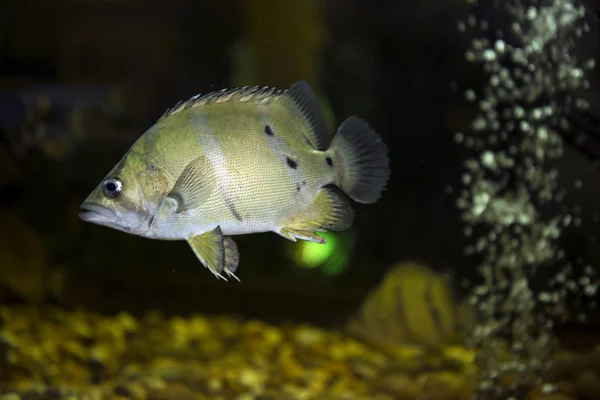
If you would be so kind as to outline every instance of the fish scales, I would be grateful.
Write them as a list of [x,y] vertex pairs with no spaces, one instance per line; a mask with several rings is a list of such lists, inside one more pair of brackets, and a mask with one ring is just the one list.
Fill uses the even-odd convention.
[[[175,140],[165,138],[156,144],[153,151],[161,150],[154,162],[158,164],[170,165],[166,168],[174,178],[179,175],[187,163],[205,153],[218,172],[216,178],[219,191],[213,194],[206,204],[205,222],[214,221],[215,226],[220,222],[224,234],[235,234],[270,230],[295,210],[307,203],[323,181],[331,181],[333,176],[324,163],[316,162],[319,155],[302,140],[300,135],[286,135],[282,133],[292,131],[293,127],[287,122],[285,108],[280,106],[276,108],[273,104],[261,105],[250,103],[236,103],[233,110],[223,103],[188,108],[171,117],[170,124],[181,125],[189,124],[190,128],[175,136]],[[176,162],[157,158],[165,154],[167,149],[177,154]],[[306,159],[294,168],[287,166],[287,157],[293,160]],[[270,136],[265,134],[265,126],[281,134]],[[228,118],[231,111],[237,114],[238,118]],[[224,209],[221,202],[229,203],[230,207]],[[163,129],[167,134],[176,130]],[[295,154],[290,148],[300,149]],[[274,214],[273,208],[281,211]],[[304,190],[298,191],[298,184]],[[227,148],[227,156],[222,150]],[[274,117],[270,116],[272,107]],[[258,184],[254,181],[260,176]]]
[[[314,196],[319,184],[331,183],[332,177],[328,170],[315,168],[318,155],[311,151],[307,144],[300,140],[293,140],[300,135],[284,135],[292,128],[285,125],[285,119],[275,119],[270,116],[269,109],[272,105],[260,106],[262,111],[250,103],[251,110],[242,121],[225,118],[208,116],[212,132],[221,132],[216,135],[222,147],[228,149],[224,162],[229,185],[225,189],[238,207],[243,220],[256,221],[262,224],[273,224],[265,229],[279,227],[286,217],[292,214],[294,210],[304,207],[312,198],[306,190],[299,192],[296,187],[304,183],[305,189],[311,188]],[[267,125],[276,134],[269,136],[264,132]],[[233,227],[234,233],[246,233]]]
[[306,83],[298,82],[285,91],[262,87],[240,88],[197,96],[168,110],[155,124],[144,133],[82,205],[81,219],[150,238],[169,240],[187,240],[200,261],[218,277],[224,278],[223,273],[233,276],[239,261],[237,246],[228,236],[271,231],[294,241],[300,239],[325,243],[315,232],[327,230],[344,230],[352,224],[353,213],[347,196],[359,202],[372,203],[379,198],[389,177],[387,148],[379,136],[363,121],[355,117],[347,118],[331,141],[318,101]]
[[227,113],[221,114],[219,110],[212,110],[213,107],[223,108],[223,104],[207,106],[205,120],[211,133],[209,138],[201,138],[201,143],[216,171],[216,180],[222,200],[228,206],[224,209],[218,199],[212,206],[208,218],[216,224],[220,222],[224,233],[234,234],[268,230],[273,227],[280,215],[281,210],[294,205],[294,200],[288,188],[291,184],[277,154],[271,150],[265,138],[264,129],[260,124],[259,114],[254,104],[238,105],[246,109],[240,112],[244,117],[233,119],[227,117]]

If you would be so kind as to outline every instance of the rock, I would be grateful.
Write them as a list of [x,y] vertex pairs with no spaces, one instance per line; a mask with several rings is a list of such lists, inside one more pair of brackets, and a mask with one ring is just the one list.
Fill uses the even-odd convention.
[[474,365],[464,365],[465,351],[455,348],[432,357],[413,347],[396,350],[377,348],[340,333],[305,325],[288,325],[281,327],[258,321],[244,321],[225,316],[209,317],[196,314],[188,318],[178,317],[166,318],[157,313],[150,313],[139,319],[125,312],[112,317],[81,311],[69,312],[54,308],[0,307],[0,317],[3,323],[0,335],[0,350],[3,355],[3,387],[14,387],[19,396],[69,389],[60,399],[67,395],[79,399],[99,400],[104,398],[164,400],[169,399],[233,399],[251,396],[255,399],[324,399],[381,400],[426,398],[438,400],[448,398],[465,399],[471,387],[468,383],[476,373]]
[[457,399],[459,391],[463,384],[463,379],[459,374],[448,372],[426,374],[419,377],[419,381],[422,386],[422,393],[421,400],[450,400]]
[[391,374],[382,378],[376,386],[377,391],[379,391],[393,395],[395,399],[402,400],[416,399],[420,398],[422,391],[420,387],[415,380],[404,374]]

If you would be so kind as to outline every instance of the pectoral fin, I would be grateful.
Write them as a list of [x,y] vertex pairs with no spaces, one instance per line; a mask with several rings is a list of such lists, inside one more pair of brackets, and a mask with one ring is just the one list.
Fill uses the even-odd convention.
[[202,156],[195,159],[186,166],[176,182],[172,190],[168,196],[177,202],[177,207],[176,212],[181,213],[185,211],[196,207],[206,201],[214,189],[214,181],[210,163],[206,157]]
[[203,265],[209,269],[217,278],[227,280],[222,274],[223,272],[239,281],[239,280],[234,274],[237,268],[239,261],[239,254],[236,243],[230,237],[224,237],[222,233],[221,228],[218,226],[211,231],[186,239],[194,252]]

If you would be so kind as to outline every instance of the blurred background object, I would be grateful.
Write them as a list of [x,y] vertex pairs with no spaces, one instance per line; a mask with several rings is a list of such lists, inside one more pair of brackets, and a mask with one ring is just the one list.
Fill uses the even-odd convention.
[[469,327],[470,312],[468,304],[460,305],[456,298],[455,287],[449,274],[437,273],[427,266],[418,262],[402,262],[390,269],[382,282],[369,293],[356,317],[350,321],[348,330],[370,342],[388,345],[400,345],[411,344],[432,349],[440,349],[449,344],[461,343],[460,332]]
[[[242,366],[286,364],[285,373],[267,372],[281,397],[292,380],[300,387],[314,381],[316,393],[387,394],[391,398],[418,398],[425,394],[467,399],[474,389],[474,353],[463,346],[463,333],[490,333],[473,327],[473,310],[487,310],[469,297],[481,282],[506,282],[503,274],[478,275],[483,257],[475,251],[489,235],[479,226],[466,226],[458,202],[474,179],[465,170],[471,157],[481,158],[484,148],[472,126],[477,115],[498,119],[477,97],[495,70],[470,62],[469,48],[487,49],[483,43],[519,38],[506,5],[514,5],[522,18],[542,19],[542,7],[563,7],[566,13],[588,7],[568,54],[574,62],[593,60],[582,69],[589,84],[579,88],[569,103],[552,90],[542,91],[538,101],[564,105],[557,130],[562,155],[542,165],[559,171],[554,184],[562,202],[544,210],[542,217],[560,215],[561,232],[554,245],[561,250],[541,268],[529,268],[532,294],[573,286],[564,303],[568,320],[557,321],[551,335],[568,354],[566,364],[548,376],[574,387],[564,399],[589,396],[589,370],[599,371],[595,356],[600,334],[596,291],[589,289],[600,261],[600,122],[597,57],[600,31],[592,0],[486,1],[237,0],[209,1],[7,0],[0,11],[0,302],[0,394],[13,384],[71,387],[82,381],[113,385],[107,390],[135,398],[136,389],[116,381],[151,376],[164,383],[170,372],[198,377],[196,381],[182,379],[155,398],[168,398],[179,389],[181,398],[197,398],[185,390],[201,387],[206,396],[232,396],[268,378],[242,374]],[[368,120],[388,144],[393,176],[382,199],[373,207],[354,204],[356,219],[349,231],[326,235],[327,245],[304,242],[289,243],[276,235],[249,235],[236,238],[246,266],[238,272],[242,283],[217,281],[203,269],[183,242],[154,242],[83,222],[78,219],[79,204],[136,139],[171,106],[194,95],[228,87],[262,85],[285,88],[299,79],[307,80],[321,100],[331,130],[351,114]],[[571,266],[563,281],[550,279],[565,263]],[[256,355],[247,349],[259,342],[273,353]],[[205,376],[214,360],[221,381]],[[489,317],[511,322],[512,315],[489,312]],[[203,361],[202,368],[183,356],[188,353]],[[315,369],[312,360],[322,360],[328,371]],[[156,339],[175,338],[161,348]],[[138,335],[135,326],[144,326],[149,334]],[[517,350],[505,346],[498,358]],[[514,157],[527,166],[526,155]],[[580,375],[568,375],[570,364]],[[528,82],[514,80],[513,88]]]

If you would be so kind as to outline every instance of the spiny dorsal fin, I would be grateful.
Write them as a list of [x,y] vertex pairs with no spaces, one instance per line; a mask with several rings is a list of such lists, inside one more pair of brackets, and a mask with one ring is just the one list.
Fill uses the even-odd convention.
[[199,106],[227,102],[236,102],[240,103],[253,101],[258,104],[266,104],[281,98],[286,99],[291,109],[297,113],[299,118],[305,122],[306,131],[301,132],[312,147],[318,150],[326,150],[330,142],[330,135],[326,120],[319,102],[310,86],[304,81],[298,81],[285,90],[281,90],[267,86],[247,86],[210,92],[204,95],[196,95],[185,101],[181,101],[164,113],[159,120],[187,109]]
[[292,85],[289,89],[285,91],[285,97],[291,101],[296,111],[300,113],[300,117],[305,121],[308,131],[303,133],[313,148],[323,151],[328,148],[330,141],[330,135],[326,120],[320,103],[308,83],[304,81],[298,81]]
[[203,95],[196,95],[185,101],[181,101],[171,108],[166,111],[161,117],[161,119],[181,111],[198,106],[210,104],[214,104],[226,102],[247,102],[251,101],[259,104],[270,102],[280,97],[285,91],[266,86],[246,86],[237,88],[217,90]]

